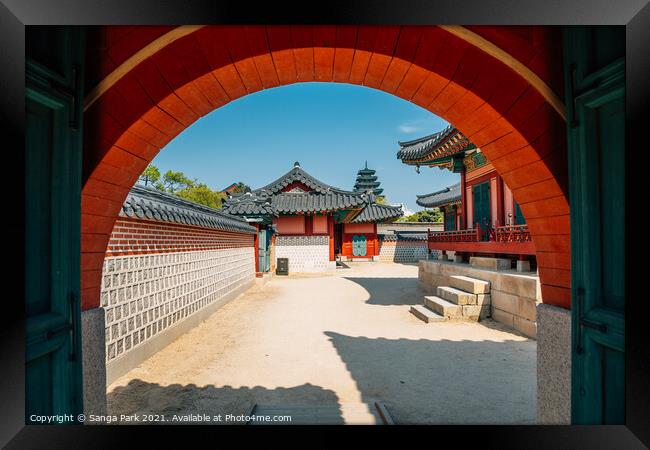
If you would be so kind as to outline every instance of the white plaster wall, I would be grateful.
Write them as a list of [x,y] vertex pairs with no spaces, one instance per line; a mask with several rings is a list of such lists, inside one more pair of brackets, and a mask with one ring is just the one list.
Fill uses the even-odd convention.
[[335,263],[329,261],[329,236],[277,236],[275,252],[275,258],[289,258],[289,274],[299,272],[320,272],[329,270],[335,267]]

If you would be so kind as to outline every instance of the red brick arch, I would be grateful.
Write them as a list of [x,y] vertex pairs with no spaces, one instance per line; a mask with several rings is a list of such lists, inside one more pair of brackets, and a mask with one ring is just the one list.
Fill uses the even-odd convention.
[[[570,255],[565,126],[563,118],[536,86],[502,60],[453,33],[436,26],[210,26],[194,29],[172,42],[165,41],[175,27],[100,27],[89,38],[87,60],[88,102],[93,101],[84,113],[84,185],[82,195],[82,309],[98,307],[102,265],[108,239],[122,202],[144,168],[168,142],[201,117],[235,99],[260,90],[297,82],[316,81],[351,83],[385,91],[418,105],[452,123],[481,148],[511,189],[528,222],[536,248],[544,302],[569,308],[570,300]],[[466,27],[489,42],[494,44],[539,78],[555,93],[562,93],[561,45],[557,29],[542,27]],[[146,54],[153,44],[159,45],[152,54]]]

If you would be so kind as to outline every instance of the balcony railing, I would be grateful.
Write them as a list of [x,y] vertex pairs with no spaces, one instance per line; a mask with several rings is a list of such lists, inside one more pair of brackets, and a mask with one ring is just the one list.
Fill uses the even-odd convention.
[[524,243],[532,241],[527,224],[522,225],[498,226],[483,227],[477,226],[471,229],[449,231],[437,232],[428,230],[428,242],[480,242],[485,241],[492,242],[515,243]]

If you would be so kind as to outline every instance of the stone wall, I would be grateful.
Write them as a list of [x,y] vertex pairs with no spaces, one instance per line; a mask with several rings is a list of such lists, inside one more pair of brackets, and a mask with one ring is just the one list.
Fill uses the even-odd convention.
[[[219,307],[253,284],[255,277],[253,235],[193,227],[173,226],[173,232],[167,233],[165,224],[131,220],[120,220],[113,231],[110,245],[103,266],[100,305],[104,310],[105,329],[106,381],[109,384],[206,318]],[[124,237],[127,226],[131,237]],[[160,237],[153,236],[154,230]]]
[[416,262],[422,259],[427,259],[428,255],[427,240],[407,240],[401,239],[397,236],[392,234],[379,235],[379,253],[380,261],[389,262]]
[[277,235],[275,245],[275,261],[278,258],[289,258],[289,273],[310,272],[322,272],[336,268],[334,261],[329,261],[329,236],[289,236]]
[[536,338],[537,332],[537,306],[541,301],[541,291],[538,277],[534,275],[525,275],[512,270],[497,271],[473,267],[468,264],[429,260],[419,262],[419,280],[425,289],[434,291],[436,287],[449,285],[449,275],[462,275],[491,282],[491,318],[532,338]]

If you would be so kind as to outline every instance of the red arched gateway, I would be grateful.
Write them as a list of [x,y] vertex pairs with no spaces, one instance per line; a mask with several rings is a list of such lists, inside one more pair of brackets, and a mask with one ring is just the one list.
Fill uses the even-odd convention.
[[563,104],[560,99],[562,70],[557,61],[562,48],[558,30],[550,27],[358,26],[212,26],[166,27],[101,27],[90,37],[87,53],[88,67],[97,71],[87,74],[88,93],[85,102],[84,183],[82,199],[82,309],[98,307],[102,265],[108,240],[122,202],[144,168],[168,142],[202,116],[235,99],[266,88],[307,81],[352,83],[378,89],[411,101],[452,123],[482,150],[511,189],[525,216],[535,245],[544,302],[568,308],[570,303],[570,268],[569,209],[567,200],[566,133]]

